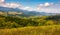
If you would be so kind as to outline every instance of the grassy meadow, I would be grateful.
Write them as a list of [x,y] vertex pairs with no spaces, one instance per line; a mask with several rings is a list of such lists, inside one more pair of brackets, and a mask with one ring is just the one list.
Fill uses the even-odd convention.
[[53,25],[49,26],[41,26],[33,27],[31,26],[18,28],[6,29],[0,29],[0,35],[60,35],[60,25]]

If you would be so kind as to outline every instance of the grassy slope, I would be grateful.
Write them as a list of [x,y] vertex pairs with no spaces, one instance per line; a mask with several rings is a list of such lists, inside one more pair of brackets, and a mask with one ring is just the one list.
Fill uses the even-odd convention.
[[60,35],[60,25],[53,25],[55,26],[51,25],[53,26],[45,26],[33,27],[25,27],[19,28],[7,29],[0,29],[0,35]]

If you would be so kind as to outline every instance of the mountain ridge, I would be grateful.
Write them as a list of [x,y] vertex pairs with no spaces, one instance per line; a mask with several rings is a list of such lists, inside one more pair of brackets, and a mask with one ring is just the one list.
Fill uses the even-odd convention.
[[39,15],[44,16],[51,15],[55,15],[55,13],[49,13],[43,12],[31,11],[24,10],[16,8],[12,8],[4,7],[0,7],[0,11],[5,12],[20,12],[24,13],[19,15],[23,15],[34,16],[38,16],[36,15],[41,16]]

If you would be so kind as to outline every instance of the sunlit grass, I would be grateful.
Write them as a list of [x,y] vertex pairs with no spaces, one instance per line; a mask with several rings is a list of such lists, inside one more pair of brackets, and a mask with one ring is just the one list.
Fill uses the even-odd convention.
[[0,35],[59,35],[60,33],[60,25],[53,25],[49,26],[39,26],[35,27],[31,26],[19,28],[5,29],[0,29]]

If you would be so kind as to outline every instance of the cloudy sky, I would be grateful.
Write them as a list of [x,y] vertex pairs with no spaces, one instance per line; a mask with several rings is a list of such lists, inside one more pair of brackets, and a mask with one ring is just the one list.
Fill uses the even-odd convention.
[[32,11],[42,12],[53,13],[60,13],[60,0],[0,0],[0,6],[12,8],[17,8],[30,11]]

